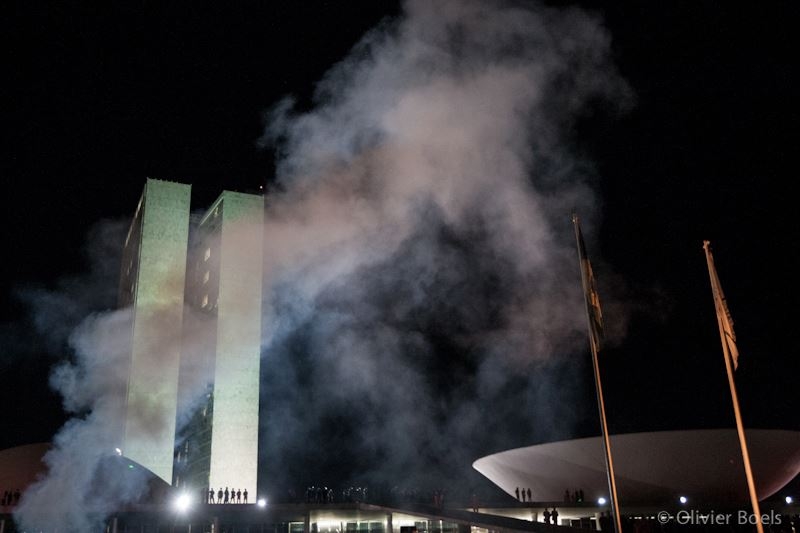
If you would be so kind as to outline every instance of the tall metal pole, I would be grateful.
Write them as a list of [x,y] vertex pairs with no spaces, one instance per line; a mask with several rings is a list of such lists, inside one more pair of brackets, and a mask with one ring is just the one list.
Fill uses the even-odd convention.
[[612,454],[609,435],[608,433],[603,394],[598,361],[597,351],[593,347],[592,355],[596,386],[596,391],[601,421],[603,438],[607,469],[607,473],[609,488],[611,496],[611,508],[615,523],[616,533],[622,533],[621,519],[620,515]]
[[596,342],[593,333],[593,329],[588,297],[591,289],[590,285],[591,280],[587,279],[589,273],[582,263],[585,259],[588,263],[588,258],[582,256],[581,250],[583,246],[582,237],[580,233],[578,217],[573,213],[573,223],[577,242],[582,284],[584,295],[585,308],[589,333],[598,407],[600,416],[609,490],[611,501],[611,510],[614,520],[616,532],[622,533],[621,517],[620,517],[613,461],[607,425],[603,393],[598,358],[599,347]]
[[729,350],[725,335],[723,322],[724,310],[720,308],[721,300],[719,293],[719,283],[710,250],[710,242],[706,240],[703,242],[712,288],[718,325],[730,390],[739,440],[748,487],[751,503],[755,517],[757,532],[763,533],[763,526],[749,455],[744,429],[742,421]]

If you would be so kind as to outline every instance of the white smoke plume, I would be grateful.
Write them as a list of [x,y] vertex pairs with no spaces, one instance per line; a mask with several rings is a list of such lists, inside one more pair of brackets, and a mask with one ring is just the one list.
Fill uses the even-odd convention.
[[[302,110],[288,98],[271,111],[263,143],[278,150],[277,182],[266,198],[262,386],[263,482],[272,492],[316,482],[329,485],[367,480],[388,485],[472,484],[465,471],[478,455],[554,436],[568,436],[581,416],[580,366],[567,358],[586,349],[585,326],[570,214],[575,209],[590,230],[599,213],[591,166],[569,149],[575,121],[583,113],[616,108],[630,96],[610,61],[610,38],[598,17],[578,9],[554,9],[538,3],[472,0],[406,1],[402,15],[373,30],[319,82],[311,109]],[[16,516],[23,528],[89,531],[114,507],[137,498],[145,491],[143,479],[124,480],[103,499],[66,488],[90,485],[114,441],[109,430],[118,420],[124,378],[113,363],[123,356],[130,318],[125,310],[93,314],[70,336],[75,361],[54,371],[52,382],[75,417],[56,435],[47,476],[27,491]],[[197,394],[206,390],[200,375]]]
[[[51,377],[51,385],[63,395],[65,409],[74,416],[56,435],[52,449],[46,454],[44,461],[48,468],[47,475],[26,490],[15,514],[22,531],[88,531],[97,530],[99,524],[116,505],[135,499],[146,489],[145,481],[136,470],[125,481],[114,475],[103,479],[104,490],[98,494],[101,489],[97,476],[103,469],[104,462],[113,455],[118,433],[114,431],[123,414],[122,408],[127,381],[123,368],[128,347],[125,341],[131,328],[130,311],[123,310],[90,317],[70,337],[78,359],[73,363],[65,363],[56,368]],[[108,490],[108,484],[115,485],[114,491]]]
[[[27,488],[13,514],[21,531],[97,531],[102,529],[109,514],[128,504],[143,501],[165,501],[167,495],[162,484],[154,482],[153,475],[126,458],[118,457],[125,423],[134,428],[135,438],[144,439],[162,435],[171,424],[161,411],[143,409],[133,412],[126,411],[132,332],[134,317],[131,308],[115,309],[120,273],[120,257],[128,222],[100,221],[89,233],[85,250],[90,267],[88,273],[63,280],[54,288],[37,287],[23,291],[22,298],[30,307],[36,332],[51,355],[61,361],[51,372],[50,386],[62,396],[64,409],[71,418],[57,433],[44,460],[47,469],[43,477]],[[183,328],[149,328],[154,334],[149,340],[151,348],[147,358],[140,361],[153,376],[159,375],[161,354],[180,344],[189,352],[205,341],[204,317],[188,308],[183,312]],[[189,367],[183,377],[186,387],[201,395],[209,380],[208,369]],[[138,316],[136,320],[147,320],[159,323],[159,309],[151,314]],[[180,413],[178,424],[185,423],[187,413]],[[195,406],[187,400],[187,410]],[[185,342],[184,333],[191,342]]]
[[89,266],[87,273],[62,279],[55,287],[32,287],[22,290],[19,298],[29,306],[33,331],[40,357],[46,353],[60,362],[51,373],[50,384],[62,397],[64,408],[72,417],[53,439],[52,447],[43,460],[48,469],[47,474],[27,489],[14,513],[21,531],[95,531],[108,512],[118,504],[138,497],[147,487],[139,471],[132,471],[123,479],[116,476],[105,476],[116,445],[127,383],[125,364],[131,324],[130,310],[112,311],[116,301],[119,278],[119,257],[126,224],[120,221],[103,220],[94,225],[89,232],[84,250]]
[[468,1],[406,1],[403,17],[373,30],[318,84],[311,109],[299,110],[290,97],[273,108],[264,140],[279,148],[278,184],[267,200],[265,236],[266,274],[264,433],[268,438],[266,456],[282,458],[265,468],[265,476],[314,482],[314,467],[329,478],[364,476],[391,482],[427,471],[431,480],[449,475],[473,461],[477,452],[569,433],[580,417],[571,406],[580,396],[579,363],[563,371],[564,357],[586,349],[585,326],[570,215],[575,209],[590,226],[598,213],[591,166],[571,151],[572,128],[580,114],[628,103],[628,90],[609,61],[610,39],[599,18],[579,9],[553,9],[534,2]]

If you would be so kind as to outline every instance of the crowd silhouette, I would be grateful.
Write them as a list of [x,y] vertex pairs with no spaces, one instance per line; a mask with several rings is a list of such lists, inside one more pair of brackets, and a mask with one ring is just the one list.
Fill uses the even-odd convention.
[[226,486],[223,491],[222,487],[215,492],[213,488],[209,488],[208,493],[204,492],[205,496],[205,502],[209,504],[244,504],[248,503],[248,489],[230,489]]
[[524,489],[526,488],[520,489],[518,486],[515,490],[515,495],[517,500],[523,502],[532,502],[532,492],[530,488]]
[[547,506],[543,513],[544,522],[549,524],[558,525],[558,519],[559,513],[554,506],[551,512]]
[[[320,504],[357,502],[383,504],[416,504],[429,505],[439,508],[444,508],[446,491],[442,488],[433,488],[423,489],[415,486],[385,485],[352,485],[343,487],[333,488],[324,484],[315,484],[298,490],[291,488],[287,489],[283,501],[297,503],[311,503]],[[472,492],[464,495],[464,500],[472,503],[477,496]]]
[[[305,499],[306,503],[334,503],[334,493],[332,488],[324,487],[309,486],[305,492]],[[361,487],[354,488],[350,486],[349,491],[342,491],[342,497],[344,498],[346,494],[354,499],[350,501],[359,501]]]

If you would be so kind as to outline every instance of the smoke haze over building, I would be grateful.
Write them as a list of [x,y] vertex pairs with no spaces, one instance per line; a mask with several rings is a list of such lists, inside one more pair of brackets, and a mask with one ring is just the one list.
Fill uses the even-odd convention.
[[[264,232],[265,262],[261,405],[261,483],[279,499],[285,489],[320,483],[333,486],[362,483],[425,487],[474,483],[469,466],[479,455],[536,441],[594,432],[582,424],[592,407],[575,407],[588,397],[578,357],[586,350],[585,322],[570,217],[577,210],[590,228],[600,215],[593,165],[571,149],[571,126],[586,109],[620,109],[632,98],[610,59],[610,36],[598,17],[576,8],[556,9],[539,4],[472,1],[405,2],[403,13],[372,30],[318,83],[311,106],[299,106],[289,96],[268,111],[264,147],[277,152],[276,184],[266,193]],[[51,381],[73,418],[59,431],[47,460],[51,472],[26,493],[17,515],[23,525],[40,527],[60,523],[81,531],[91,526],[89,511],[102,511],[139,496],[142,486],[119,487],[99,508],[82,493],[65,487],[90,484],[101,458],[112,449],[124,376],[118,372],[131,315],[124,310],[107,311],[117,282],[105,275],[85,281],[87,303],[65,320],[62,307],[51,305],[72,289],[31,295],[42,333],[55,333],[55,347],[67,341],[73,360],[55,368]],[[99,272],[119,271],[113,248],[120,231],[105,230],[100,236]],[[163,343],[176,342],[176,331],[164,331]]]
[[569,150],[569,126],[591,98],[627,104],[629,96],[608,57],[610,40],[599,19],[582,11],[484,2],[408,2],[403,17],[373,30],[317,86],[312,109],[299,111],[288,98],[273,109],[265,138],[276,143],[279,155],[277,189],[267,196],[265,239],[267,280],[262,423],[268,452],[264,477],[311,482],[324,471],[328,484],[354,476],[381,481],[432,484],[463,474],[477,453],[569,433],[580,416],[571,406],[584,394],[573,390],[580,372],[559,367],[566,357],[583,351],[586,341],[569,215],[574,208],[591,220],[597,214],[590,165]]

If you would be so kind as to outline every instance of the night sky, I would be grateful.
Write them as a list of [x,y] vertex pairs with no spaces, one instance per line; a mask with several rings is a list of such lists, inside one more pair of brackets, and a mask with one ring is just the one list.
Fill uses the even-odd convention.
[[[737,376],[745,422],[750,427],[800,430],[797,384],[800,362],[795,342],[798,268],[794,144],[789,135],[798,122],[795,76],[798,5],[788,2],[745,8],[711,2],[653,3],[615,2],[550,3],[582,7],[601,15],[611,36],[612,59],[633,94],[622,110],[591,104],[573,125],[566,140],[593,169],[599,216],[584,231],[602,299],[609,295],[604,317],[612,330],[623,331],[603,353],[610,427],[613,432],[732,426],[733,422],[702,242],[710,240],[739,341],[740,365]],[[88,265],[85,247],[90,230],[100,220],[128,223],[147,177],[192,183],[195,207],[206,207],[223,188],[252,192],[272,183],[276,165],[271,149],[260,144],[266,112],[285,95],[295,95],[300,108],[311,107],[315,83],[371,28],[401,13],[396,2],[333,2],[311,1],[199,5],[191,3],[129,2],[110,4],[14,3],[3,8],[5,131],[3,177],[4,189],[0,326],[0,448],[49,440],[66,419],[59,397],[47,387],[49,368],[69,354],[36,328],[30,294],[55,294],[48,307],[65,307],[64,329],[77,325],[81,314],[114,307],[116,273]],[[587,347],[584,361],[559,366],[585,391],[573,394],[578,420],[563,437],[592,435],[598,432]],[[625,302],[624,328],[614,311]]]

